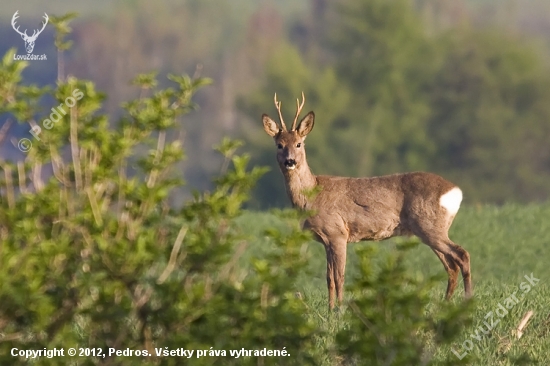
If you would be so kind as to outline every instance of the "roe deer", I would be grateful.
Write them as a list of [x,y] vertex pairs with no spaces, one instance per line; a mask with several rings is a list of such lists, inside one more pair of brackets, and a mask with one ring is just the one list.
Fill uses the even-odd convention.
[[[291,130],[288,131],[282,118],[281,105],[275,93],[274,101],[279,115],[280,126],[266,114],[262,115],[264,130],[274,139],[277,150],[277,161],[285,180],[286,189],[293,206],[303,210],[311,210],[315,213],[305,221],[303,227],[312,231],[316,240],[325,245],[327,260],[327,280],[330,310],[335,306],[335,291],[340,305],[343,300],[343,289],[345,272],[347,243],[365,240],[383,240],[395,236],[416,235],[435,252],[449,276],[445,299],[450,299],[456,287],[459,269],[462,273],[466,299],[472,296],[469,252],[449,240],[448,231],[462,201],[462,191],[454,184],[435,174],[422,172],[406,173],[367,178],[355,178],[314,175],[307,164],[304,141],[314,126],[314,114],[311,110],[295,127],[306,98],[302,92],[302,102],[297,101],[297,109]],[[307,193],[317,188],[319,192],[313,197]]]

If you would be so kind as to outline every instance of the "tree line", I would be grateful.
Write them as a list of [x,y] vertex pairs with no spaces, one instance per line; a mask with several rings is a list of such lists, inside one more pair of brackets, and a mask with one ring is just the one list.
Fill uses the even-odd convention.
[[[284,113],[294,113],[293,100],[304,90],[307,100],[305,109],[316,111],[317,123],[307,142],[310,166],[316,174],[366,176],[420,170],[437,172],[457,183],[465,191],[466,203],[545,200],[550,194],[550,107],[550,71],[537,48],[520,36],[491,29],[481,29],[462,24],[436,32],[430,32],[426,23],[410,2],[403,0],[342,0],[331,6],[324,17],[311,20],[309,41],[299,44],[282,40],[268,61],[262,86],[241,98],[241,109],[258,123],[261,112],[274,113],[273,93],[277,92],[286,107]],[[259,202],[275,206],[285,199],[281,179],[276,171],[269,173],[260,184],[256,194]],[[274,149],[271,142],[262,137],[260,132],[248,134],[249,140],[261,152],[257,161],[274,167]]]
[[[111,7],[100,17],[83,16],[73,22],[72,47],[64,56],[66,74],[92,79],[110,96],[102,108],[115,120],[123,113],[120,104],[137,96],[130,82],[134,74],[155,71],[160,75],[184,72],[213,78],[214,84],[197,92],[197,100],[201,108],[187,117],[190,122],[178,133],[185,137],[188,158],[176,167],[187,174],[189,187],[201,189],[212,188],[212,179],[219,171],[220,158],[211,149],[225,134],[244,139],[254,164],[269,165],[274,169],[261,179],[250,207],[287,206],[281,178],[275,167],[272,143],[262,135],[260,114],[274,112],[272,97],[277,91],[286,113],[303,90],[306,96],[306,109],[316,111],[318,124],[308,140],[308,155],[314,173],[355,176],[375,175],[426,169],[443,175],[463,187],[466,203],[546,200],[550,192],[549,107],[548,37],[544,38],[546,1],[532,1],[527,9],[515,3],[433,0],[352,0],[295,2],[286,0],[255,2],[244,0],[226,2],[189,0],[184,2],[167,1],[155,6],[143,0]],[[25,71],[23,79],[43,85],[54,83],[57,77],[56,56],[51,28],[46,28],[37,47],[53,61],[31,64]],[[7,22],[0,30],[0,42],[6,49],[22,42]],[[191,196],[191,188],[182,188],[176,199],[180,203]],[[1,153],[7,157],[21,158],[15,148],[10,151],[3,145]],[[29,131],[22,126],[9,131],[19,136]],[[160,76],[158,85],[167,87],[169,80]]]

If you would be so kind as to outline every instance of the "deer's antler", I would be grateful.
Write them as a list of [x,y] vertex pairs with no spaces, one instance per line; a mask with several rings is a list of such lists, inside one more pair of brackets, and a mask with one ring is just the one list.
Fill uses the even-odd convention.
[[275,92],[274,98],[274,102],[277,109],[282,130],[285,131],[287,131],[287,129],[282,117],[281,108],[282,103],[279,101],[277,101],[277,95]]
[[305,98],[303,90],[302,93],[302,100],[301,105],[298,98],[296,101],[297,105],[297,109],[295,117],[293,122],[291,131],[293,131],[297,128],[296,127],[297,120],[302,109],[304,105],[305,101]]
[[16,11],[12,18],[11,24],[14,30],[22,36],[27,36],[26,31],[24,32],[19,31],[19,27],[18,25],[16,29],[16,19],[19,17],[18,12],[19,11]]

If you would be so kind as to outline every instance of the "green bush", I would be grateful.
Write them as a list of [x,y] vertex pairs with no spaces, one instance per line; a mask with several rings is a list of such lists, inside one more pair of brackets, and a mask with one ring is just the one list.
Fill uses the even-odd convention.
[[[170,75],[175,87],[156,91],[154,74],[139,75],[134,82],[142,88],[141,97],[126,104],[126,115],[111,129],[107,117],[98,113],[104,96],[95,90],[93,83],[73,78],[61,81],[54,90],[19,85],[25,64],[15,63],[5,56],[0,73],[4,81],[1,102],[2,112],[11,114],[20,121],[30,121],[37,111],[40,97],[46,94],[56,98],[54,105],[62,104],[78,89],[83,97],[48,129],[43,127],[23,163],[0,161],[3,173],[0,182],[0,360],[2,364],[25,363],[24,359],[11,357],[11,350],[89,347],[108,355],[109,348],[144,350],[155,356],[158,350],[195,350],[195,364],[214,364],[226,353],[223,364],[257,364],[256,357],[230,357],[229,350],[278,350],[289,355],[283,364],[306,364],[313,361],[308,354],[315,330],[303,315],[305,305],[295,297],[289,278],[304,261],[293,254],[305,236],[297,226],[283,237],[276,236],[283,250],[272,258],[253,260],[254,267],[243,276],[235,264],[247,240],[234,224],[250,189],[266,169],[257,167],[247,170],[248,156],[233,156],[237,143],[225,140],[219,148],[231,166],[216,182],[213,191],[198,194],[181,209],[171,206],[172,193],[183,181],[172,172],[184,156],[180,140],[170,138],[181,116],[193,108],[192,96],[209,79]],[[178,357],[143,357],[141,361],[157,364],[181,364]],[[116,364],[136,364],[136,357],[116,358]],[[60,361],[43,357],[35,359],[35,364],[51,364]],[[86,357],[86,364],[102,364],[102,357]],[[264,364],[280,363],[280,357],[266,357]],[[48,169],[54,172],[43,182],[41,172]],[[196,359],[198,350],[206,351],[203,357]],[[271,261],[285,264],[273,268]]]

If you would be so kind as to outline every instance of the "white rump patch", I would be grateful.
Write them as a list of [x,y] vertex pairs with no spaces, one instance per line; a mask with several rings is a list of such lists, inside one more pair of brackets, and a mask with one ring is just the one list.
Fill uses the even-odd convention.
[[463,197],[462,192],[458,187],[455,187],[449,191],[441,196],[440,201],[440,205],[448,211],[450,215],[454,215],[458,212]]

